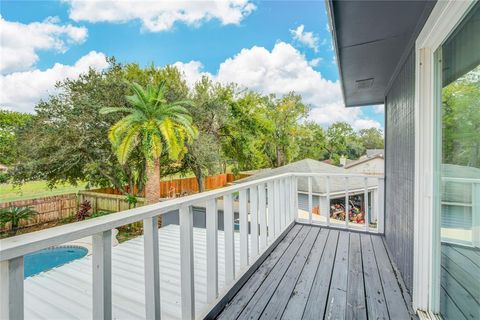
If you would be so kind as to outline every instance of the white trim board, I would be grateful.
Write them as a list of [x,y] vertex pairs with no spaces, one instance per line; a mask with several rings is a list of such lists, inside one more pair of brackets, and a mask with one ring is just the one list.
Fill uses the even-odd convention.
[[439,257],[433,253],[439,247],[433,239],[439,239],[439,228],[434,228],[437,222],[434,218],[435,193],[433,184],[435,175],[434,166],[435,118],[435,65],[434,54],[437,49],[448,37],[476,1],[462,1],[438,1],[425,24],[416,41],[415,52],[415,166],[414,245],[413,298],[413,308],[434,313],[438,312],[439,305],[438,290],[435,286],[438,282],[439,263],[433,260]]

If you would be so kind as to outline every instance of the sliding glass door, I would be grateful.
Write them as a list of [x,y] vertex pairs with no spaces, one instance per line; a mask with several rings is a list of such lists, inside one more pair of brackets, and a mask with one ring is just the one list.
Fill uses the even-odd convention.
[[436,178],[437,194],[436,198],[437,216],[437,249],[438,291],[440,315],[445,319],[480,319],[480,107],[480,4],[477,3],[435,54],[437,65],[436,71],[437,85],[436,121],[437,125],[436,162]]

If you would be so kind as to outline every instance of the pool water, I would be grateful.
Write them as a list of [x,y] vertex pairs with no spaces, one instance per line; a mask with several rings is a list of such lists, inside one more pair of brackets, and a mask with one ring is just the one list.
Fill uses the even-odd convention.
[[39,273],[62,265],[77,259],[84,257],[88,252],[86,248],[74,246],[63,246],[61,247],[57,247],[49,248],[42,250],[29,254],[24,257],[24,276],[25,278]]

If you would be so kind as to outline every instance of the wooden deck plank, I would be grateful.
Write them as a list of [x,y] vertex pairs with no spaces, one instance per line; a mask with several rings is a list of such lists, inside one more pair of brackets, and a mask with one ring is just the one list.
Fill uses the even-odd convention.
[[441,285],[448,294],[453,299],[455,303],[467,319],[480,319],[480,309],[478,304],[473,298],[470,293],[466,291],[464,287],[459,284],[456,280],[446,269],[442,267],[441,274]]
[[410,316],[395,274],[382,239],[380,236],[371,236],[372,242],[382,284],[389,314],[391,319],[409,319]]
[[312,227],[307,237],[286,272],[285,275],[271,297],[260,318],[261,319],[280,319],[291,296],[300,275],[309,256],[311,250],[319,233],[320,228],[316,227]]
[[346,319],[367,319],[364,280],[363,275],[362,258],[360,236],[358,233],[351,233],[350,238],[348,268],[347,300]]
[[218,318],[222,319],[234,319],[241,313],[252,297],[282,256],[303,227],[300,225],[295,225],[292,229],[272,252],[258,269],[225,308]]
[[476,266],[480,268],[480,255],[475,252],[479,252],[479,250],[471,249],[456,245],[448,245],[453,248],[460,253],[473,262]]
[[305,308],[312,285],[314,281],[318,266],[323,253],[329,232],[327,228],[322,228],[309,255],[301,274],[293,291],[293,293],[286,307],[282,316],[282,319],[288,320],[295,319],[301,319]]
[[471,260],[466,258],[466,257],[449,245],[442,245],[441,248],[441,252],[447,256],[456,263],[469,274],[473,275],[474,274],[478,274],[479,268]]
[[350,233],[346,232],[340,232],[335,260],[328,297],[324,319],[344,319],[346,314],[346,306],[348,279],[348,273],[349,241]]
[[464,320],[466,318],[447,293],[443,287],[441,287],[441,291],[440,293],[442,302],[440,305],[440,311],[442,315],[448,319]]
[[371,236],[367,234],[362,234],[361,237],[362,257],[365,286],[365,290],[368,318],[371,319],[388,319],[389,317],[380,277],[371,241]]
[[324,313],[328,296],[328,292],[330,285],[330,281],[334,262],[338,239],[339,231],[335,230],[330,230],[325,247],[324,251],[320,260],[313,284],[307,301],[302,319],[321,319]]
[[[441,264],[457,281],[461,285],[468,291],[477,302],[480,303],[480,296],[479,298],[480,290],[480,282],[479,277],[472,277],[472,274],[467,273],[461,266],[451,259],[446,255],[442,253]],[[480,269],[474,274],[480,274]]]
[[263,311],[291,263],[294,259],[312,227],[304,226],[283,255],[262,284],[255,293],[238,318],[239,319],[258,319]]

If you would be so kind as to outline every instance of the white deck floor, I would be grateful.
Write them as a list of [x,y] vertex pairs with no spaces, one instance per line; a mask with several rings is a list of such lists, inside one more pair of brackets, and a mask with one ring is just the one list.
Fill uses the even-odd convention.
[[[90,255],[62,266],[29,278],[25,279],[25,319],[92,319],[92,269],[91,264],[92,256]],[[113,312],[113,319],[145,319],[144,292],[143,237],[138,237],[118,245],[112,249]],[[161,305],[162,319],[180,319],[180,266],[179,227],[175,225],[170,225],[159,230],[161,298]],[[197,316],[202,314],[206,305],[206,230],[194,228],[195,295]],[[219,232],[218,236],[219,288],[224,286],[224,247],[223,232]],[[239,267],[239,234],[235,233],[236,271]]]

